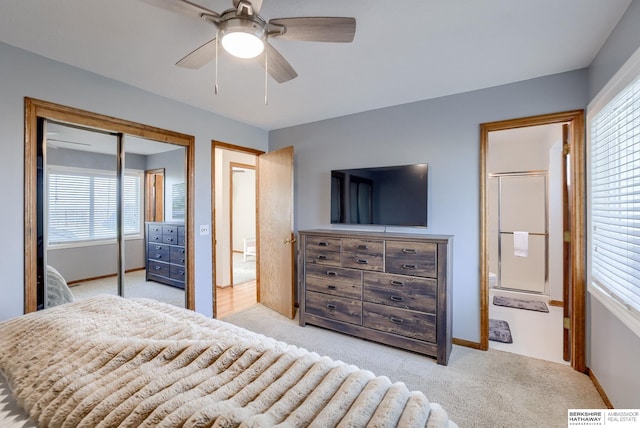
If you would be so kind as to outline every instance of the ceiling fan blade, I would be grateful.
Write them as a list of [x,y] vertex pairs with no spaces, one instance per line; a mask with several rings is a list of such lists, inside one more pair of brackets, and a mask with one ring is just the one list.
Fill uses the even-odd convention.
[[[259,13],[262,6],[263,0],[245,0],[251,3],[254,13],[254,14],[258,14]],[[235,8],[237,8],[241,0],[233,0],[234,9]]]
[[355,18],[339,17],[296,17],[292,18],[281,18],[271,19],[268,23],[280,26],[284,26],[287,30],[281,35],[276,35],[272,36],[281,39],[304,41],[333,42],[337,42],[348,43],[353,41],[355,35],[356,23]]
[[177,62],[176,65],[181,67],[193,69],[198,69],[200,68],[215,58],[216,50],[216,39],[214,38],[196,49]]
[[200,18],[204,16],[212,18],[215,22],[219,19],[220,15],[216,12],[188,0],[141,0],[146,3],[174,12],[193,17]]
[[258,58],[258,60],[263,67],[265,66],[265,54],[268,55],[267,60],[268,60],[267,71],[270,76],[279,83],[283,83],[296,78],[298,74],[282,55],[271,45],[269,43],[265,43],[265,50]]

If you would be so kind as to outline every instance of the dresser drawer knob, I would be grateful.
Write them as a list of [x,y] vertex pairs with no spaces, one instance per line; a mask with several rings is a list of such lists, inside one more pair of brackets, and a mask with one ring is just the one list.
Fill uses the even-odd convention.
[[156,272],[157,271],[161,270],[161,267],[156,265],[155,268]]
[[326,271],[326,275],[329,276],[338,276],[338,273],[334,271]]
[[364,264],[364,265],[368,264],[368,261],[365,259],[356,259],[356,263],[359,264]]
[[413,264],[403,264],[402,267],[403,269],[412,270],[413,270],[417,269],[417,265]]
[[326,307],[331,310],[336,310],[337,308],[337,306],[333,304],[327,304]]
[[412,248],[403,248],[402,251],[403,253],[408,254],[416,254],[417,252],[417,250]]
[[163,256],[160,254],[156,254],[155,257],[157,259],[159,259]]
[[185,259],[183,258],[181,258],[179,259],[180,263],[184,263],[185,261]]
[[327,256],[325,255],[318,255],[317,258],[319,260],[327,260]]
[[334,285],[328,285],[327,288],[331,290],[335,290],[338,288]]
[[368,245],[362,244],[361,244],[356,247],[360,250],[366,250],[368,249]]
[[317,243],[317,245],[323,247],[327,247],[328,245],[328,243],[324,241],[321,241]]
[[396,286],[403,286],[405,285],[403,281],[395,280],[391,280],[390,283],[391,285]]
[[172,242],[173,242],[174,239],[172,238],[167,238],[167,241]]
[[403,297],[397,296],[390,296],[390,300],[394,302],[402,302],[404,300]]
[[401,324],[403,323],[403,319],[397,318],[392,316],[391,318],[390,316],[390,321],[393,323],[397,324]]

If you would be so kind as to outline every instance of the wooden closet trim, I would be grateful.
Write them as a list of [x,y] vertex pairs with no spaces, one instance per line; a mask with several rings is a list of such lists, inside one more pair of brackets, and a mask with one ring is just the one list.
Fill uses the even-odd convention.
[[185,288],[187,309],[195,309],[194,282],[194,224],[194,181],[195,173],[194,169],[195,137],[180,133],[88,111],[31,98],[25,97],[25,143],[24,178],[24,313],[37,311],[37,142],[37,119],[41,118],[74,124],[107,131],[117,132],[152,140],[186,147],[186,162],[187,210],[186,226],[187,234],[187,283]]

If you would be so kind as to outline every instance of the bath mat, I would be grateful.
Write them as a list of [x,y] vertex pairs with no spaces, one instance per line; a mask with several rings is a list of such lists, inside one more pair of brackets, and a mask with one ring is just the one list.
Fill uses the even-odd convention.
[[506,321],[503,320],[489,319],[489,340],[498,342],[507,343],[513,343],[512,337],[509,325]]
[[530,300],[526,300],[511,298],[500,296],[494,296],[493,303],[495,305],[535,311],[542,312],[549,312],[547,305],[541,301]]

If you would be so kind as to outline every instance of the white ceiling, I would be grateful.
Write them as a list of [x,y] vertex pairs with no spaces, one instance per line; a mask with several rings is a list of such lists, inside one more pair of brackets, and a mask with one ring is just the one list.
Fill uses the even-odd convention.
[[[264,104],[264,70],[258,63],[220,56],[218,73],[219,95],[213,95],[214,62],[196,71],[175,67],[175,62],[194,49],[215,36],[215,28],[203,21],[158,8],[139,0],[0,0],[0,41],[238,121],[269,130],[395,105],[479,89],[587,67],[632,0],[410,0],[406,1],[336,0],[265,0],[260,13],[265,19],[300,16],[349,16],[357,19],[356,39],[350,44],[339,44],[274,40],[270,41],[298,72],[298,78],[282,84],[268,79],[268,105]],[[231,6],[231,0],[190,0],[220,13]]]

